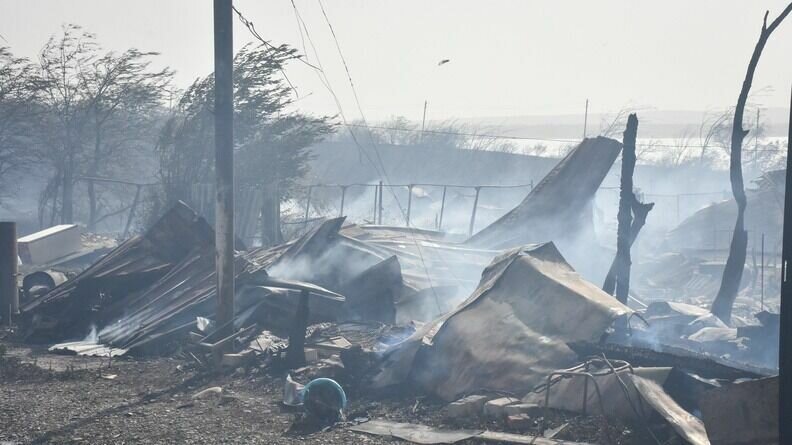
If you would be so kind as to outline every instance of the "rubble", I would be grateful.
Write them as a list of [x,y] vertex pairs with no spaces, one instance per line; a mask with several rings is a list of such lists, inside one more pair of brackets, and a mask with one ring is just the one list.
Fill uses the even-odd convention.
[[485,404],[489,401],[489,397],[484,395],[469,395],[447,405],[445,413],[446,417],[451,420],[469,417],[474,417],[482,415]]
[[375,380],[375,384],[382,386],[398,383],[409,377],[428,391],[446,400],[453,400],[460,395],[483,388],[513,392],[531,390],[551,371],[573,364],[577,356],[565,343],[577,341],[597,341],[616,318],[632,314],[631,310],[576,274],[551,242],[512,250],[496,258],[483,274],[479,288],[458,308],[439,319],[422,327],[407,340],[387,352],[383,371]]
[[382,435],[397,438],[419,444],[451,444],[473,439],[485,442],[491,442],[511,444],[542,445],[587,445],[580,442],[571,442],[517,434],[475,430],[445,430],[424,425],[401,423],[383,420],[372,420],[349,428],[353,431],[375,435]]
[[[348,224],[343,217],[321,220],[296,239],[269,248],[239,249],[234,258],[236,290],[232,335],[224,334],[213,318],[216,302],[213,228],[184,203],[178,203],[144,233],[128,239],[70,280],[57,271],[39,270],[25,277],[20,323],[26,340],[52,343],[50,352],[112,358],[125,355],[179,355],[194,369],[219,371],[243,376],[264,373],[284,376],[283,405],[302,406],[323,425],[336,423],[346,403],[346,384],[352,394],[410,388],[448,403],[442,411],[442,419],[456,426],[497,425],[512,433],[475,429],[451,429],[381,420],[352,420],[351,431],[391,436],[418,443],[452,443],[469,439],[506,443],[573,444],[556,438],[575,428],[576,418],[602,424],[601,434],[612,435],[611,421],[639,429],[646,437],[681,438],[693,445],[713,443],[738,436],[720,423],[718,395],[741,401],[740,390],[765,380],[731,384],[740,379],[756,379],[773,375],[775,370],[750,356],[755,346],[778,331],[778,316],[768,312],[756,314],[760,324],[728,326],[693,301],[650,299],[640,310],[624,305],[576,272],[550,239],[586,225],[587,205],[622,147],[615,140],[587,139],[552,171],[516,209],[463,243],[432,230]],[[673,271],[659,277],[667,281],[702,282],[710,263],[686,260],[680,270],[669,266],[680,257],[672,256],[659,261]],[[233,399],[221,387],[212,387],[193,395],[193,400],[216,396],[222,401]],[[559,412],[572,418],[548,424]],[[701,412],[709,429],[696,417]],[[214,357],[220,357],[220,367],[213,366]],[[652,287],[645,282],[638,293]]]
[[493,419],[499,419],[507,416],[507,407],[519,403],[520,399],[511,397],[502,397],[487,401],[484,406],[484,415]]
[[763,379],[751,380],[728,385],[703,393],[700,401],[702,417],[712,445],[778,444],[779,438],[779,380],[777,376]]

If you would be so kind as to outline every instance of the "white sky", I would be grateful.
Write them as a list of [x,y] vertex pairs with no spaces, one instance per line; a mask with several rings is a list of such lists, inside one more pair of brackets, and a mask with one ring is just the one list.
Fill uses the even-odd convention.
[[[610,0],[600,1],[544,0],[323,0],[349,65],[367,119],[376,120],[402,115],[419,121],[425,100],[429,100],[429,119],[581,113],[586,97],[591,99],[591,112],[606,112],[628,107],[650,107],[662,110],[705,110],[726,108],[734,105],[766,8],[772,20],[788,0]],[[0,0],[0,34],[16,54],[33,58],[51,33],[57,33],[63,23],[76,23],[96,34],[106,49],[122,50],[130,47],[161,52],[161,63],[177,70],[176,82],[182,87],[212,70],[212,0]],[[761,59],[753,91],[764,90],[756,99],[765,107],[788,107],[792,72],[792,16],[774,33]],[[349,119],[359,118],[338,54],[316,0],[295,0],[311,34],[331,83]],[[275,43],[287,43],[302,49],[300,34],[290,0],[235,0],[235,5],[253,22],[261,35]],[[298,106],[313,113],[335,114],[338,109],[311,69],[293,61],[286,71],[303,96]],[[238,47],[253,39],[235,19],[235,42]],[[436,66],[444,58],[452,59],[448,65]]]

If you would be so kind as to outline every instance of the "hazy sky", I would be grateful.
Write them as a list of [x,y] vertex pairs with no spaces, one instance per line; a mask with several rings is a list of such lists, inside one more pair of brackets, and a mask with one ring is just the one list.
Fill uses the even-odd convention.
[[[429,119],[581,113],[586,97],[591,100],[591,112],[607,112],[627,107],[651,107],[662,110],[714,110],[734,105],[748,60],[757,39],[764,11],[769,8],[771,20],[788,0],[605,0],[601,1],[409,0],[323,0],[352,74],[366,117],[373,120],[399,115],[418,120],[427,99]],[[212,0],[0,0],[0,34],[16,54],[34,58],[50,34],[58,32],[63,23],[76,23],[96,34],[105,48],[121,50],[131,47],[161,52],[160,62],[177,70],[176,82],[182,87],[212,70]],[[757,98],[764,106],[787,107],[792,76],[792,16],[772,37],[761,59],[753,90],[765,89]],[[343,67],[317,0],[296,0],[331,84],[350,120],[359,117]],[[301,36],[290,0],[235,0],[235,4],[255,25],[261,35],[275,43],[287,43],[302,50]],[[299,107],[315,113],[334,114],[338,111],[330,95],[309,67],[292,61],[286,72],[303,96]],[[235,41],[237,48],[252,40],[247,30],[235,20]],[[448,58],[452,62],[438,67],[439,60]],[[317,61],[309,46],[309,61]]]

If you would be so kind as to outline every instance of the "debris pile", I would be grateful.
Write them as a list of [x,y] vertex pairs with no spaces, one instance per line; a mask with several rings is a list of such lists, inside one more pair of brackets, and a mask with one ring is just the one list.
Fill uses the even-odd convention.
[[[448,425],[498,425],[509,432],[499,432],[486,428],[441,428],[383,420],[349,419],[347,426],[362,433],[392,436],[419,443],[453,443],[469,439],[504,443],[572,444],[575,436],[565,436],[579,419],[601,420],[603,439],[615,444],[613,422],[630,426],[660,444],[679,439],[691,444],[728,443],[737,422],[724,421],[726,402],[748,403],[756,393],[773,391],[775,366],[770,355],[762,359],[756,354],[777,331],[778,317],[768,312],[757,314],[760,324],[728,326],[694,302],[657,298],[637,309],[622,303],[576,272],[553,240],[589,231],[592,198],[622,147],[616,140],[598,138],[586,140],[547,175],[517,208],[464,243],[451,242],[443,233],[419,229],[348,224],[343,217],[323,220],[294,240],[269,248],[246,249],[240,242],[235,257],[236,307],[230,337],[213,321],[216,303],[214,233],[212,227],[184,203],[178,203],[144,233],[128,239],[72,278],[45,269],[26,276],[19,323],[27,341],[48,342],[54,352],[111,357],[156,354],[186,357],[197,367],[215,369],[220,355],[219,367],[236,372],[288,372],[283,403],[303,406],[310,414],[336,423],[347,401],[344,389],[373,392],[408,386],[447,404],[443,412]],[[685,282],[703,281],[677,256],[659,257],[654,286],[663,286],[688,273]],[[761,416],[742,419],[759,425]],[[198,397],[219,393],[211,387]]]

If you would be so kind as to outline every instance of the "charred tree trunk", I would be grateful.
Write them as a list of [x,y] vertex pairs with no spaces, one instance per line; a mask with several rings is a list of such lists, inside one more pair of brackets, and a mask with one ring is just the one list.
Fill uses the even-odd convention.
[[767,19],[769,12],[765,13],[763,24],[759,39],[749,62],[745,78],[735,108],[730,150],[730,181],[738,212],[728,255],[720,287],[711,308],[711,312],[723,321],[729,325],[733,306],[738,293],[747,254],[748,234],[744,227],[744,218],[747,202],[744,187],[741,159],[743,140],[749,131],[743,129],[742,125],[745,108],[755,71],[762,52],[769,37],[774,30],[792,10],[791,2],[780,15],[768,26]]
[[620,190],[620,198],[618,214],[616,265],[616,298],[625,305],[628,301],[631,260],[630,249],[631,243],[632,209],[635,198],[633,191],[633,176],[637,154],[635,149],[638,121],[635,113],[629,115],[623,138]]
[[[636,240],[640,231],[645,224],[648,214],[652,209],[655,203],[640,203],[633,195],[633,204],[632,208],[633,218],[630,230],[630,246],[632,246]],[[615,258],[614,258],[603,285],[603,290],[609,294],[613,294],[615,290],[616,280],[617,262]]]
[[65,166],[62,185],[61,219],[61,223],[65,224],[69,224],[73,223],[73,203],[74,181],[74,162],[73,155],[69,155],[68,159]]
[[[87,181],[87,186],[89,202],[89,213],[88,228],[91,232],[95,231],[98,217],[98,205],[95,187],[95,183],[92,179]],[[94,151],[91,174],[96,176],[99,168],[100,151],[101,143],[101,132],[98,123],[94,133]]]

